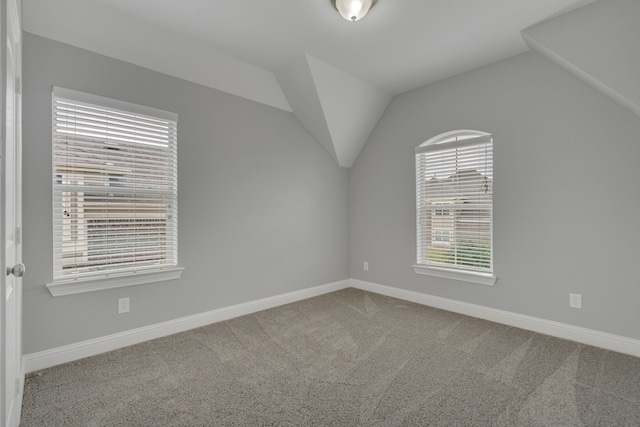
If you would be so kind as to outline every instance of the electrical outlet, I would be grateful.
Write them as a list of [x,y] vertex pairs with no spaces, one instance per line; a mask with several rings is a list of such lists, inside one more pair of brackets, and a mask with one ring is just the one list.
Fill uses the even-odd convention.
[[130,310],[130,301],[129,297],[125,297],[127,298],[122,298],[118,299],[118,314],[128,313]]
[[364,271],[368,271],[369,269],[369,263],[366,261],[363,262],[363,267]]
[[582,305],[581,294],[572,294],[571,292],[570,297],[570,307],[573,308],[581,309]]

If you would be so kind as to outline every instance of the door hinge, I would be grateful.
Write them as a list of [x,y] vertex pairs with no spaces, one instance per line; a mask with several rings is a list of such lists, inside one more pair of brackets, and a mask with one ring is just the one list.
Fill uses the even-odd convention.
[[22,383],[20,378],[19,378],[17,379],[16,380],[16,395],[20,395],[22,391]]
[[22,94],[21,87],[21,78],[16,76],[15,89],[16,94],[20,95]]
[[16,244],[22,244],[21,227],[16,227],[15,234]]

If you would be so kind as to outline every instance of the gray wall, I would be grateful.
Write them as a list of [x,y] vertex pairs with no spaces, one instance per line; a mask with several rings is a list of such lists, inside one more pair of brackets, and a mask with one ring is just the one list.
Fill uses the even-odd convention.
[[[26,33],[24,45],[24,258],[29,270],[24,282],[24,350],[25,354],[350,277],[640,339],[640,285],[635,265],[638,258],[640,195],[636,187],[640,181],[640,120],[537,54],[527,53],[416,90],[394,98],[351,170],[339,168],[292,114],[188,82]],[[182,280],[55,298],[43,286],[52,279],[51,157],[51,85],[60,86],[179,113],[179,265],[186,267]],[[410,267],[415,261],[415,199],[414,148],[427,139],[445,131],[466,128],[492,132],[495,146],[495,270],[499,281],[492,287],[415,275]],[[116,300],[127,295],[131,298],[131,314],[116,315]],[[583,294],[583,310],[568,308],[569,292]],[[370,271],[363,272],[362,261],[369,261]]]
[[[453,299],[640,339],[640,279],[638,273],[640,230],[638,215],[640,211],[640,119],[535,53],[526,53],[395,97],[350,171],[350,265],[352,278]],[[441,132],[457,129],[476,129],[494,134],[495,187],[494,206],[495,271],[499,279],[494,287],[416,275],[410,266],[415,263],[415,182],[414,147]],[[569,309],[570,292],[583,294],[583,310]],[[363,271],[363,261],[369,261],[369,272]]]
[[[214,309],[348,278],[348,170],[337,167],[329,156],[290,113],[256,103],[182,80],[26,33],[24,41],[24,143],[24,259],[28,267],[24,282],[24,350],[26,354]],[[54,84],[59,86],[179,113],[178,133],[179,203],[179,265],[187,268],[180,280],[53,298],[44,285],[52,280],[51,88]],[[117,315],[117,297],[131,297],[131,313]]]

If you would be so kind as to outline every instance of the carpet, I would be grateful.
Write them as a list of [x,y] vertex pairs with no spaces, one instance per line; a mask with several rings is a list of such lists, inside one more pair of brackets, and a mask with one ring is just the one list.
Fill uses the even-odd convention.
[[350,288],[32,373],[26,379],[21,426],[470,426],[640,426],[640,359],[552,337]]

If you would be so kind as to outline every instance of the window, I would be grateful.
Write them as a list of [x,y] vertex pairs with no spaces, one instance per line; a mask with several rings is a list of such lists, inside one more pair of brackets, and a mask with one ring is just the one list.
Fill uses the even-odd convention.
[[433,230],[433,240],[434,244],[440,242],[444,242],[448,244],[450,243],[450,230],[434,229]]
[[493,186],[493,142],[490,134],[476,131],[453,131],[433,138],[416,148],[417,265],[413,269],[419,273],[493,285],[495,281],[493,274],[493,240],[492,236]]
[[53,255],[53,283],[47,285],[54,296],[100,289],[178,278],[183,270],[177,267],[177,118],[176,114],[55,87],[53,93]]
[[447,216],[451,214],[449,209],[447,207],[445,210],[444,206],[449,205],[452,203],[450,202],[434,202],[433,204],[437,206],[443,206],[443,208],[439,208],[435,210],[434,214],[437,216]]

